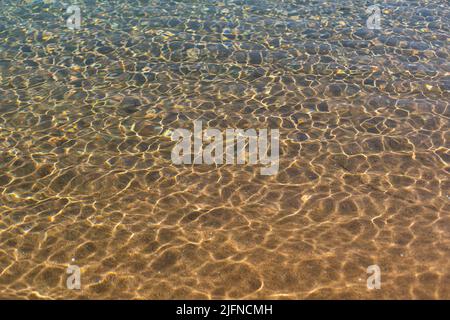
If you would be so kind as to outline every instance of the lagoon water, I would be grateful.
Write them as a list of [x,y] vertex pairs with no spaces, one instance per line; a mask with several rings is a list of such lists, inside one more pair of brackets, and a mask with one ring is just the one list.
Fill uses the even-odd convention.
[[[447,0],[378,1],[381,18],[379,31],[366,28],[372,1],[189,0],[96,0],[77,1],[81,14],[80,30],[68,29],[66,9],[72,1],[0,0],[0,298],[41,299],[176,299],[250,299],[450,299],[449,71],[450,6]],[[174,143],[169,136],[176,128],[192,128],[193,120],[201,120],[205,128],[280,129],[279,172],[263,177],[257,165],[174,165],[170,159]],[[68,265],[80,267],[81,290],[71,290],[66,287]],[[381,269],[381,289],[367,289],[368,267],[376,264]]]

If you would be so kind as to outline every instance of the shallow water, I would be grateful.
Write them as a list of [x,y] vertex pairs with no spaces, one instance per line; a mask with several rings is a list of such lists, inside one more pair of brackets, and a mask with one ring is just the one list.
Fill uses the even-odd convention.
[[[0,18],[0,298],[143,298],[148,299],[203,298],[383,298],[450,298],[449,105],[449,76],[450,6],[447,0],[381,2],[381,30],[366,29],[368,1],[122,1],[81,1],[81,29],[73,32],[65,25],[67,2],[2,0]],[[280,130],[280,167],[277,175],[262,176],[257,165],[173,165],[170,155],[174,143],[169,134],[178,128],[191,128],[193,120],[202,120],[206,128],[271,128]],[[68,264],[81,267],[81,290],[69,290],[66,286]],[[381,290],[368,290],[366,268],[377,264],[381,270]]]

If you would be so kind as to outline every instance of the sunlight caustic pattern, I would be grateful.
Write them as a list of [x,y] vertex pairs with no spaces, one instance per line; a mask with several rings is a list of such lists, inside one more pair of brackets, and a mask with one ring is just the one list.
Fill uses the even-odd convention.
[[[378,1],[380,12],[379,28],[367,28],[372,1],[270,1],[262,0],[198,1],[142,0],[30,1],[2,0],[0,14],[0,298],[142,298],[149,299],[200,298],[450,298],[449,105],[449,71],[450,7],[447,0]],[[260,175],[261,166],[250,164],[174,164],[170,157],[175,144],[170,135],[177,129],[192,129],[194,121],[202,121],[204,129],[279,129],[279,166],[276,175]],[[380,266],[381,288],[370,291],[368,278],[375,269],[368,266]],[[72,4],[80,7],[81,20],[67,20],[76,10],[67,10]]]

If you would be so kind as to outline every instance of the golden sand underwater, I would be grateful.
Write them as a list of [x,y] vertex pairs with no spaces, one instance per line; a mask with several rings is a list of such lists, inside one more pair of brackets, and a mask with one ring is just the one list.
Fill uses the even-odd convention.
[[[72,30],[66,25],[68,1],[0,1],[0,298],[95,299],[309,299],[450,299],[450,191],[449,172],[450,6],[448,0],[380,1],[381,29],[367,29],[369,1],[279,1],[271,0],[192,1],[80,0],[81,28]],[[176,165],[170,160],[174,142],[169,135],[178,128],[191,128],[194,120],[202,120],[204,128],[279,129],[279,171],[273,175],[261,175],[258,165]],[[376,264],[381,269],[381,289],[367,289],[368,267]],[[66,286],[68,266],[79,266],[82,288],[72,290]]]

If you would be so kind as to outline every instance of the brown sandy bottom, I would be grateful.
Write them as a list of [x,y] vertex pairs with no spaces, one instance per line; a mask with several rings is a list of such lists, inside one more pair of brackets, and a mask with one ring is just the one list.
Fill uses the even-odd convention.
[[[366,29],[367,10],[372,1],[136,1],[81,1],[82,25],[79,31],[70,31],[65,25],[67,2],[2,0],[0,6],[0,298],[224,299],[375,298],[387,299],[450,298],[449,105],[449,71],[450,7],[447,0],[381,2],[381,30]],[[177,128],[192,128],[193,120],[202,120],[205,128],[271,128],[280,130],[280,171],[274,176],[262,176],[257,165],[174,165],[169,157],[174,144],[169,135]],[[81,267],[81,290],[66,289],[66,269],[70,264]],[[376,264],[381,268],[381,290],[368,290],[366,267]]]

